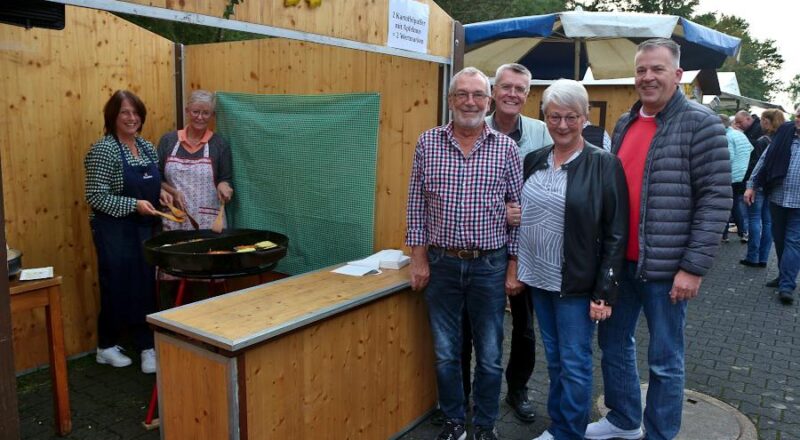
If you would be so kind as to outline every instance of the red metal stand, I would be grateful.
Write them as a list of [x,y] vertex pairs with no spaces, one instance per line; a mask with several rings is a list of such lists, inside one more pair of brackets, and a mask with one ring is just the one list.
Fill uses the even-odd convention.
[[[154,418],[158,400],[157,399],[158,392],[157,383],[154,384],[150,402],[144,423],[145,429],[153,429],[158,427],[158,419]],[[174,307],[182,305],[186,289],[187,280],[184,278],[180,278],[178,289],[176,296]],[[160,292],[158,280],[156,286],[157,297],[160,298]],[[156,279],[157,281],[159,271],[157,268],[156,275]],[[154,419],[156,420],[154,424]]]

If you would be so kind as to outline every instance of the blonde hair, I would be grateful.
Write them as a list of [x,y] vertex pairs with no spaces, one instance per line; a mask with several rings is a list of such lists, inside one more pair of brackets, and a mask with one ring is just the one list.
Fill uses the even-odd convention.
[[785,118],[783,114],[780,110],[774,109],[768,109],[762,112],[761,119],[769,123],[769,129],[767,134],[774,134],[781,125],[785,122]]

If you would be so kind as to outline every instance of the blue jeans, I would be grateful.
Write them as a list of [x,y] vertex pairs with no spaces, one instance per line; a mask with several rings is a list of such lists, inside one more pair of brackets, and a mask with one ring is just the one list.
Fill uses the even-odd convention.
[[643,281],[635,278],[636,263],[628,262],[624,268],[620,283],[618,299],[614,306],[611,318],[600,324],[598,341],[602,352],[602,371],[604,380],[605,404],[610,410],[607,417],[610,422],[619,428],[627,430],[639,428],[642,421],[642,406],[634,336],[640,311],[644,310],[650,336],[648,349],[649,385],[643,422],[650,440],[673,439],[680,430],[685,377],[684,362],[684,331],[687,307],[686,300],[672,305],[669,296],[673,281]]
[[750,262],[755,263],[767,263],[771,249],[772,244],[771,217],[769,209],[769,205],[763,191],[756,191],[753,203],[748,208],[749,240],[745,259]]
[[800,267],[800,208],[785,208],[770,202],[770,207],[772,218],[772,230],[779,261],[779,291],[793,291],[796,287],[796,281]]
[[507,253],[505,247],[474,260],[463,260],[446,255],[442,249],[431,248],[428,252],[430,280],[424,296],[428,306],[436,360],[437,383],[440,407],[446,418],[465,421],[465,399],[462,381],[461,354],[462,348],[462,319],[465,307],[470,323],[476,356],[476,365],[472,390],[474,404],[473,424],[482,427],[493,427],[499,411],[499,397],[502,379],[502,348],[505,299],[505,280],[507,264]]
[[570,439],[583,440],[590,413],[592,392],[592,340],[595,324],[589,317],[589,296],[567,297],[560,297],[558,293],[535,288],[530,288],[547,361],[550,384],[547,405],[551,423],[548,430],[557,440]]
[[[733,197],[733,203],[731,209],[731,215],[737,228],[737,235],[742,238],[749,228],[748,222],[747,208],[743,199],[743,193],[739,193],[734,186]],[[723,233],[723,238],[728,239],[728,225],[727,221]]]

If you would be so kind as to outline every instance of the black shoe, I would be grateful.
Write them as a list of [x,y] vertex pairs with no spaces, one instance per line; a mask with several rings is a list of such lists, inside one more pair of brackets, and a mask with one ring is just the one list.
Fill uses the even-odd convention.
[[430,419],[431,423],[435,426],[443,426],[446,420],[445,416],[442,410],[438,408],[437,408],[431,416]]
[[772,280],[765,283],[765,287],[776,288],[779,286],[779,277],[776,277],[776,278]]
[[448,420],[444,423],[444,427],[436,438],[436,440],[466,440],[467,435],[466,428],[464,424],[457,421],[452,420]]
[[787,305],[792,305],[794,301],[793,294],[791,291],[780,291],[779,294],[779,298],[782,304]]
[[745,266],[752,267],[762,268],[766,267],[766,263],[757,263],[744,259],[743,259],[739,261],[740,264]]
[[476,427],[473,438],[475,440],[498,440],[497,436],[493,428],[481,427]]
[[506,397],[505,401],[514,411],[515,416],[521,421],[527,423],[532,423],[535,419],[535,413],[533,409],[533,406],[528,397],[527,390],[525,389],[519,390],[509,391]]

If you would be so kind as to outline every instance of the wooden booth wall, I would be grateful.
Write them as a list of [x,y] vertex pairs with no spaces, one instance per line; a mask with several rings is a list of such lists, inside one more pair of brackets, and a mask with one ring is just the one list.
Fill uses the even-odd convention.
[[[611,135],[615,125],[620,116],[629,110],[638,97],[633,85],[591,85],[586,87],[592,107],[590,109],[589,119],[593,124],[601,126]],[[541,99],[546,86],[532,86],[527,102],[523,110],[523,114],[538,119],[543,119],[541,112]],[[601,107],[605,107],[605,122],[601,121]]]
[[[247,0],[235,6],[235,12],[231,19],[312,33],[367,43],[382,46],[386,45],[387,35],[389,0],[321,0],[321,4],[315,8],[311,8],[306,0],[298,1],[296,6],[284,7],[285,0]],[[453,19],[432,0],[416,0],[429,6],[429,18],[428,52],[433,55],[451,57],[452,33],[441,31],[452,29]],[[125,0],[133,3],[195,13],[217,17],[221,17],[230,0]]]
[[[143,136],[154,142],[162,133],[174,128],[174,80],[173,43],[105,12],[67,6],[66,29],[59,31],[21,28],[0,23],[0,104],[3,110],[0,138],[6,235],[10,246],[22,250],[24,267],[53,266],[56,273],[63,275],[62,299],[67,353],[74,354],[94,349],[96,342],[96,318],[99,306],[96,261],[88,219],[89,210],[84,198],[84,177],[83,160],[89,146],[103,134],[102,107],[113,91],[122,88],[133,90],[146,104],[148,111]],[[15,365],[18,371],[46,363],[48,358],[43,310],[14,314],[13,323]]]
[[423,131],[438,124],[439,88],[439,65],[434,63],[309,43],[276,39],[191,46],[187,47],[185,68],[187,89],[268,94],[309,94],[363,92],[376,92],[381,94],[380,124],[378,143],[374,249],[397,248],[403,245],[405,233],[405,210],[408,183],[416,140]]

